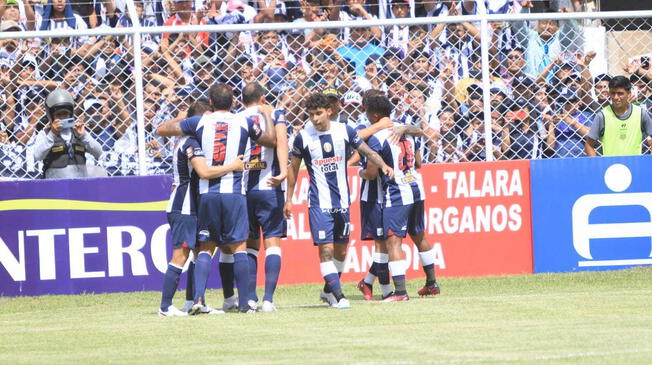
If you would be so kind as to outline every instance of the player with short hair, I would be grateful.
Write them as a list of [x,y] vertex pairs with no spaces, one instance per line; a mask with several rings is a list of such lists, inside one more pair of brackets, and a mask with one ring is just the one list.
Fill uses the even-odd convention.
[[[210,269],[211,256],[217,244],[230,250],[234,257],[234,273],[239,295],[239,308],[241,312],[252,312],[247,303],[248,281],[248,262],[245,242],[248,232],[248,220],[243,173],[239,171],[232,171],[221,177],[212,179],[201,179],[199,183],[198,238],[200,245],[200,252],[196,260],[195,275],[195,303],[190,313],[197,314],[204,305],[203,298]],[[249,139],[269,147],[275,147],[276,139],[270,115],[270,108],[263,108],[266,126],[265,132],[251,120],[236,115],[230,112],[233,102],[233,92],[228,85],[220,83],[210,86],[208,93],[210,102],[214,112],[210,114],[185,119],[180,122],[167,122],[159,127],[157,133],[162,136],[190,135],[196,137],[203,151],[209,157],[207,164],[214,166],[222,166],[230,163],[242,154],[246,161],[249,157]]]
[[379,166],[383,173],[392,178],[393,170],[383,162],[381,157],[367,146],[350,126],[344,124],[331,122],[330,117],[332,112],[329,100],[325,95],[318,93],[310,96],[306,101],[306,109],[311,121],[298,134],[294,141],[290,166],[288,170],[288,188],[284,212],[287,219],[291,217],[292,198],[301,161],[304,160],[310,177],[309,200],[309,221],[314,244],[319,248],[320,267],[322,275],[331,293],[327,294],[322,293],[321,298],[332,306],[343,309],[350,307],[350,303],[342,292],[338,271],[334,260],[344,261],[349,237],[349,206],[350,206],[346,159],[351,149],[357,150],[360,154]]
[[[435,256],[434,250],[425,237],[424,210],[425,193],[421,176],[415,169],[420,166],[420,158],[414,137],[410,135],[401,135],[396,144],[391,142],[392,131],[388,129],[382,129],[369,139],[370,146],[382,156],[384,162],[393,168],[394,174],[394,180],[384,178],[383,192],[384,198],[382,217],[383,227],[387,238],[385,242],[389,256],[389,267],[395,287],[394,293],[385,296],[384,301],[401,301],[409,299],[405,285],[405,279],[406,267],[401,248],[402,240],[408,233],[416,245],[427,277],[425,286],[419,290],[418,295],[434,295],[440,292],[435,276],[434,268]],[[391,114],[392,106],[388,98],[384,96],[371,96],[366,101],[365,105],[367,117],[372,124],[380,123]],[[378,175],[379,171],[377,166],[372,162],[361,173],[361,178],[372,179]]]
[[[285,186],[284,181],[287,175],[287,166],[288,146],[284,113],[275,110],[273,121],[277,140],[275,149],[253,143],[244,176],[247,193],[247,203],[249,218],[249,237],[247,241],[247,252],[249,260],[249,282],[250,286],[249,307],[258,308],[258,297],[256,293],[257,268],[261,237],[261,228],[265,251],[265,293],[263,299],[262,312],[276,311],[273,301],[273,295],[276,288],[281,266],[281,255],[280,238],[285,237],[287,229],[286,222],[283,216]],[[250,118],[264,130],[263,116],[260,111],[260,107],[265,104],[266,90],[258,82],[245,85],[242,91],[242,103],[245,109],[238,115]],[[222,252],[220,263],[220,271],[227,280],[222,280],[225,295],[224,310],[232,309],[236,304],[236,299],[233,293],[232,282],[227,279],[233,275],[230,270],[232,267],[230,254]]]
[[[164,277],[161,304],[159,310],[159,316],[184,316],[188,314],[172,305],[172,300],[177,289],[182,269],[189,257],[190,250],[194,250],[196,245],[197,229],[197,191],[199,179],[214,179],[233,171],[243,171],[244,163],[240,155],[227,165],[219,166],[207,166],[201,147],[195,138],[184,136],[176,139],[174,146],[173,165],[173,188],[166,211],[172,237],[173,253]],[[200,309],[201,312],[215,314],[222,312],[205,307]]]

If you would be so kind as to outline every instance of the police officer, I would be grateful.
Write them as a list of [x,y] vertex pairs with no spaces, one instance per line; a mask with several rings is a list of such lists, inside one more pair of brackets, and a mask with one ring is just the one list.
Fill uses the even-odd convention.
[[609,81],[609,89],[610,103],[600,112],[595,115],[590,131],[585,137],[585,150],[588,156],[596,156],[597,152],[598,140],[602,142],[602,156],[610,156],[641,155],[642,140],[648,147],[652,147],[652,142],[649,137],[652,133],[652,118],[647,110],[631,103],[631,91],[632,85],[629,79],[623,76],[616,76]]
[[86,165],[86,152],[98,159],[102,152],[101,145],[90,136],[85,130],[84,122],[74,118],[74,101],[72,97],[67,91],[60,89],[55,89],[46,97],[46,111],[49,124],[45,129],[41,130],[37,136],[34,148],[34,156],[37,161],[44,160],[43,174],[44,178],[75,178],[88,176]]

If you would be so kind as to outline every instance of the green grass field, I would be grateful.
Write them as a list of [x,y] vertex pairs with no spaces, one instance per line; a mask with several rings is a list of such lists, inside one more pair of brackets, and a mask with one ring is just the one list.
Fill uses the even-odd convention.
[[[180,318],[159,318],[156,314],[160,293],[152,292],[95,295],[0,298],[0,364],[187,364],[346,364],[383,365],[479,363],[652,364],[652,268],[610,272],[533,275],[481,278],[441,278],[442,296],[425,299],[414,297],[408,302],[394,303],[364,302],[352,283],[346,284],[345,291],[353,302],[350,310],[329,309],[317,301],[319,285],[286,286],[278,289],[275,301],[280,310],[275,313],[208,315]],[[212,304],[221,304],[221,292],[212,290],[206,297]],[[415,293],[422,281],[409,282],[410,293]],[[184,296],[180,291],[175,302],[180,308]]]

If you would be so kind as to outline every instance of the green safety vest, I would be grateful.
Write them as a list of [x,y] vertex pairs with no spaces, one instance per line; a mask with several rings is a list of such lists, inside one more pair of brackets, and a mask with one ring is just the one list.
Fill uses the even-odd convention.
[[616,156],[641,155],[641,144],[643,139],[643,135],[641,126],[642,122],[642,109],[638,106],[632,104],[632,112],[628,118],[624,120],[618,118],[610,105],[601,110],[604,117],[604,132],[601,138],[602,146],[602,156]]

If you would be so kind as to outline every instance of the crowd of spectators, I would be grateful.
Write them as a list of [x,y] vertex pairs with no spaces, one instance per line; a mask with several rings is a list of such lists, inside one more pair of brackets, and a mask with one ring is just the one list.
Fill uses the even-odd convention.
[[[334,100],[335,120],[355,124],[362,113],[362,94],[371,88],[385,91],[395,105],[394,120],[417,125],[430,132],[422,145],[424,162],[485,161],[480,37],[490,37],[491,104],[494,159],[518,159],[584,156],[582,138],[587,132],[593,115],[608,103],[608,74],[592,75],[588,68],[597,55],[593,52],[584,53],[583,26],[576,20],[528,22],[492,23],[488,34],[481,34],[479,24],[469,23],[403,26],[224,33],[188,33],[142,34],[145,133],[148,173],[168,173],[171,161],[171,142],[154,134],[155,128],[201,97],[214,81],[227,82],[238,93],[247,82],[258,81],[268,89],[268,102],[285,112],[292,134],[302,127],[307,117],[301,105],[307,94],[328,89]],[[138,173],[138,150],[132,40],[130,36],[105,36],[40,39],[8,39],[0,41],[0,176],[36,178],[42,170],[30,151],[37,133],[47,125],[43,100],[49,91],[59,87],[69,91],[77,102],[76,114],[105,150],[99,160],[88,159],[109,175],[129,175]],[[305,0],[297,1],[267,0],[133,0],[139,21],[143,26],[325,21],[465,15],[481,13],[562,12],[585,10],[586,0],[521,1],[517,0]],[[49,30],[124,27],[133,25],[125,0],[0,0],[1,31]],[[637,102],[652,108],[652,71],[645,56],[623,66],[623,74],[630,76],[637,89]]]

